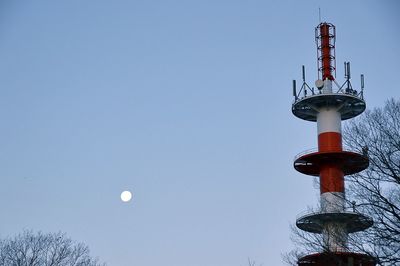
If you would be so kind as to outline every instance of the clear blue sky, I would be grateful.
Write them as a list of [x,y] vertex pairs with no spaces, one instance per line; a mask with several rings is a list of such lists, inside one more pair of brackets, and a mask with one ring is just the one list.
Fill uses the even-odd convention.
[[[316,146],[316,125],[295,118],[291,113],[291,79],[300,79],[301,64],[306,65],[308,81],[312,85],[316,78],[316,51],[313,28],[318,24],[318,6],[322,12],[322,19],[335,24],[337,28],[338,81],[343,81],[342,61],[352,61],[353,87],[359,86],[359,74],[365,74],[367,108],[382,106],[388,97],[399,97],[400,25],[398,1],[160,1],[50,0],[21,1],[1,0],[0,7],[0,237],[9,236],[26,229],[66,232],[70,237],[88,244],[93,255],[113,266],[156,266],[244,266],[249,257],[264,265],[283,265],[280,254],[291,249],[289,226],[302,211],[317,204],[318,194],[310,177],[301,175],[292,168],[292,160],[297,153]],[[125,188],[134,192],[134,200],[127,204],[120,201],[119,195]]]

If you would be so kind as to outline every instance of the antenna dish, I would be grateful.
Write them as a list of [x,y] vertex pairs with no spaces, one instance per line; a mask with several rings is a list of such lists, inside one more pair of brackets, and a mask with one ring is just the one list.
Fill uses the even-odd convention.
[[318,89],[322,89],[324,86],[324,81],[320,79],[319,79],[315,81],[315,84]]

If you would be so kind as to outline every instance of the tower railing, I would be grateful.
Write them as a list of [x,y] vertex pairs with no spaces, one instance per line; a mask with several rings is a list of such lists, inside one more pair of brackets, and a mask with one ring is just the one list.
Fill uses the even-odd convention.
[[[325,213],[331,213],[325,211],[313,209],[314,210],[304,210],[300,212],[296,215],[296,220],[300,220],[300,219],[311,215]],[[361,205],[356,205],[358,206],[354,207],[350,201],[346,200],[346,204],[342,213],[347,213],[352,214],[356,213],[359,214],[363,214],[362,210],[357,209],[356,207],[360,206]],[[335,212],[330,212],[333,213]]]
[[[295,97],[294,103],[296,103],[306,98],[311,97],[317,95],[327,95],[329,94],[325,94],[320,90],[316,90],[315,88],[307,86],[303,86]],[[362,100],[364,100],[363,94],[363,90],[358,91],[354,89],[350,86],[345,86],[348,85],[347,80],[343,85],[339,86],[338,87],[337,91],[335,92],[329,93],[333,95],[336,94],[343,94],[353,96],[358,98]]]
[[320,152],[317,147],[305,150],[295,155],[294,160],[295,161],[301,157],[308,154],[317,153],[322,153],[341,152],[350,152],[364,155],[364,156],[368,157],[368,155],[366,151],[364,150],[361,151],[352,149],[351,147],[343,146],[341,151],[326,151]]

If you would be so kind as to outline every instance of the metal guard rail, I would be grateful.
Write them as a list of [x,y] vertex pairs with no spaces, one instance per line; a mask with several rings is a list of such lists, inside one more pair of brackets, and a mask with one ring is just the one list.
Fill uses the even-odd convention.
[[[296,155],[295,154],[294,161],[295,161],[301,157],[307,154],[313,153],[317,153],[318,152],[318,148],[310,148],[312,149],[308,149],[301,152]],[[355,150],[348,147],[343,147],[341,151],[348,152],[356,153],[360,154],[364,154],[361,151]],[[333,152],[335,152],[334,150]]]

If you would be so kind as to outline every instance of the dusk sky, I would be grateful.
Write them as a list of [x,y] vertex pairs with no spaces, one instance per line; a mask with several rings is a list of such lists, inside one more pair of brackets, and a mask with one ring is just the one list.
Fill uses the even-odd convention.
[[[36,0],[32,1],[0,0],[0,237],[12,236],[26,229],[47,232],[65,232],[72,239],[86,243],[94,256],[111,266],[247,266],[247,257],[265,266],[283,266],[281,254],[291,250],[290,226],[308,206],[317,206],[319,192],[312,177],[302,175],[293,169],[294,155],[317,146],[316,124],[295,118],[291,112],[293,78],[300,82],[302,65],[306,66],[308,84],[312,87],[317,77],[314,29],[319,23],[318,9],[321,8],[321,20],[336,25],[337,81],[344,83],[343,61],[351,61],[353,88],[360,89],[360,73],[365,75],[365,97],[368,109],[382,106],[389,97],[399,98],[400,1],[234,1],[124,0]],[[121,202],[120,193],[125,190],[133,191],[133,199],[127,203]]]

